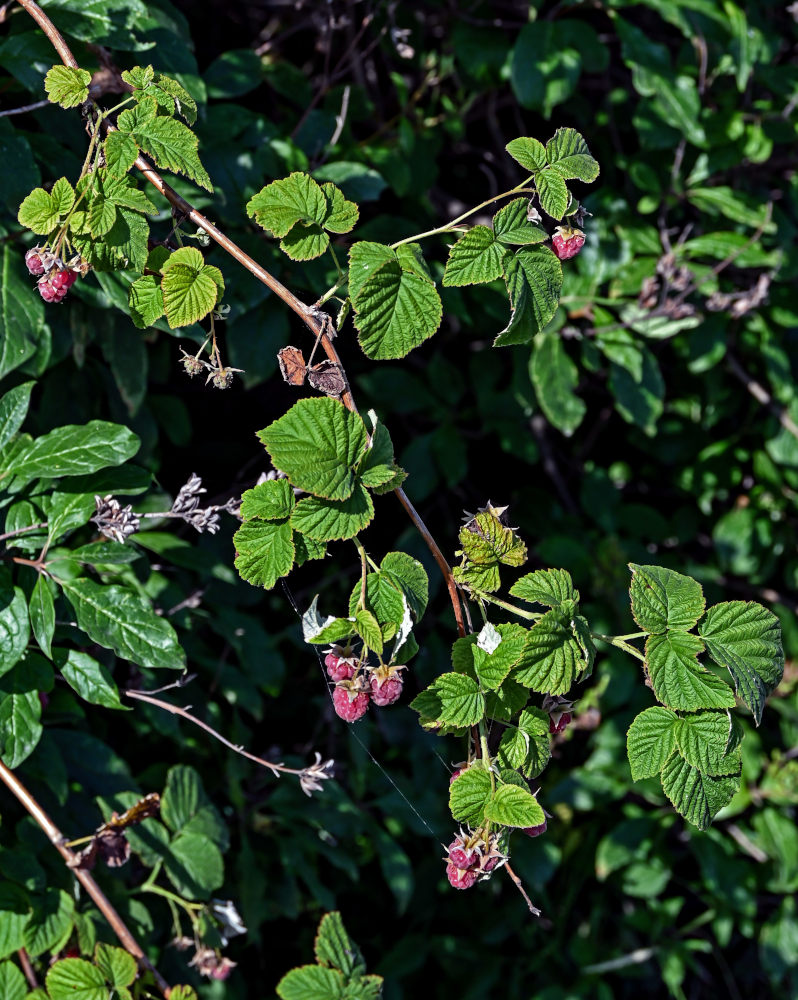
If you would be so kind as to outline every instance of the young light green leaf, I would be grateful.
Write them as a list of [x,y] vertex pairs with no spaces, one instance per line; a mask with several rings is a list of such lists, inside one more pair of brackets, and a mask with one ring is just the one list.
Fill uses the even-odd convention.
[[4,447],[14,436],[22,425],[28,412],[30,397],[35,382],[31,381],[21,384],[5,393],[0,400],[0,448]]
[[371,437],[371,443],[357,467],[357,473],[363,485],[369,488],[379,487],[388,483],[395,477],[397,470],[394,460],[394,450],[390,435],[384,424],[377,422]]
[[420,620],[423,615],[428,603],[428,591],[429,583],[427,574],[423,566],[418,560],[403,552],[389,552],[383,559],[380,565],[380,576],[385,577],[404,594],[416,621]]
[[[365,607],[374,614],[381,627],[384,638],[391,639],[401,626],[405,615],[405,605],[401,589],[388,574],[380,572],[367,573],[366,584],[366,598]],[[349,599],[349,615],[354,616],[360,604],[361,594],[361,584],[359,580],[352,589]]]
[[549,733],[550,719],[548,713],[536,708],[522,710],[515,726],[507,728],[502,736],[497,753],[499,764],[503,767],[519,770],[528,778],[535,778],[546,768],[551,756],[551,742]]
[[485,819],[507,827],[525,828],[542,825],[545,821],[545,815],[542,808],[530,791],[515,784],[505,784],[498,788],[494,797],[490,799],[485,808]]
[[234,564],[242,578],[253,585],[271,589],[279,579],[290,572],[294,564],[295,552],[292,527],[288,520],[274,521],[252,520],[244,522],[234,535],[233,542],[236,553]]
[[289,411],[258,434],[276,468],[285,473],[293,485],[315,496],[333,500],[345,499],[352,495],[356,482],[354,470],[366,447],[367,435],[362,419],[336,400],[329,398],[300,399]]
[[329,204],[321,188],[309,175],[295,171],[286,178],[273,181],[250,199],[247,205],[247,213],[264,229],[271,232],[275,237],[285,237],[298,223],[308,226],[315,224],[319,227],[323,225],[329,210]]
[[352,495],[343,500],[329,500],[325,498],[312,496],[302,499],[297,505],[291,516],[291,527],[312,539],[322,542],[352,538],[365,528],[373,518],[374,512],[373,503],[368,491],[357,481]]
[[669,629],[688,631],[693,627],[704,612],[705,602],[701,585],[692,578],[664,567],[639,565],[630,563],[629,567],[632,573],[630,592],[633,618],[641,628],[651,633],[661,633]]
[[397,261],[396,252],[386,245],[374,242],[362,241],[353,244],[349,252],[349,271],[348,275],[349,287],[349,293],[352,300],[356,298],[366,281],[384,264]]
[[355,628],[358,634],[366,646],[380,656],[383,651],[383,641],[382,632],[376,618],[370,611],[363,609],[359,609],[355,614]]
[[507,254],[503,257],[505,281],[512,308],[511,319],[507,326],[494,340],[494,346],[506,346],[528,343],[551,321],[557,309],[563,277],[560,261],[549,248],[540,246],[521,249],[515,255]]
[[365,972],[365,963],[358,947],[352,940],[345,929],[340,912],[334,910],[324,915],[320,922],[314,944],[314,953],[318,964],[338,969],[347,976],[358,976]]
[[474,726],[484,718],[484,697],[474,680],[464,675],[456,673],[446,673],[439,676],[434,682],[435,690],[441,701],[440,720],[458,727]]
[[162,267],[163,276],[161,285],[165,315],[171,328],[188,325],[205,317],[221,299],[224,291],[224,282],[220,269],[206,264],[200,251],[193,247],[182,247],[170,255]]
[[0,747],[2,751],[2,761],[7,767],[13,770],[29,757],[38,744],[42,734],[41,718],[41,704],[37,690],[30,690],[22,692],[0,695]]
[[473,827],[478,827],[484,820],[484,812],[492,792],[492,787],[490,775],[481,764],[474,764],[457,777],[450,785],[449,794],[449,807],[454,819]]
[[298,222],[280,242],[280,247],[292,260],[303,261],[314,259],[322,255],[329,245],[330,240],[328,234],[315,224],[308,225]]
[[306,965],[292,969],[281,978],[276,987],[277,995],[283,1000],[320,1000],[344,998],[347,985],[347,981],[340,971],[323,967],[319,965]]
[[540,227],[529,221],[529,198],[519,198],[510,202],[497,212],[493,218],[493,225],[496,238],[504,244],[523,245],[539,243],[548,239],[548,234]]
[[489,652],[477,645],[472,647],[475,673],[484,689],[492,690],[499,687],[511,670],[518,662],[524,649],[527,632],[522,626],[513,623],[499,625],[497,631],[501,640],[493,651]]
[[676,749],[676,734],[681,722],[674,712],[668,709],[656,706],[643,711],[634,719],[627,733],[627,751],[632,777],[634,781],[653,776],[659,773]]
[[540,171],[535,174],[535,184],[537,189],[541,207],[545,213],[555,220],[560,220],[564,216],[569,204],[570,194],[562,176],[554,166],[546,170]]
[[530,365],[530,374],[539,404],[549,421],[567,437],[571,436],[581,423],[586,412],[586,404],[575,393],[579,380],[577,367],[568,355],[559,334],[544,331],[535,338]]
[[731,718],[727,712],[700,712],[693,715],[684,716],[677,731],[677,739],[680,753],[688,763],[706,775],[715,776],[739,774],[741,766],[741,751],[738,743],[733,749],[729,750],[731,731]]
[[296,502],[290,483],[284,479],[277,479],[262,483],[243,493],[240,510],[241,517],[246,520],[254,518],[269,520],[279,520],[289,517],[296,506]]
[[130,286],[128,296],[128,303],[131,317],[136,327],[140,329],[145,329],[153,325],[164,313],[164,305],[163,294],[160,281],[153,275],[144,275],[133,282]]
[[126,427],[94,419],[85,425],[67,425],[57,428],[34,440],[31,446],[14,457],[4,471],[28,481],[35,478],[55,478],[68,475],[78,475],[97,471],[103,468],[120,464],[130,458],[138,451],[139,438]]
[[557,607],[565,601],[579,602],[579,593],[574,588],[570,574],[566,570],[558,569],[541,569],[528,574],[517,581],[510,589],[511,595],[530,603],[536,603],[550,607]]
[[576,680],[591,672],[595,651],[585,620],[575,615],[573,602],[567,602],[545,613],[527,633],[525,645],[520,661],[513,674],[513,679],[525,686],[542,693],[565,694]]
[[82,698],[89,703],[115,709],[125,708],[120,701],[117,687],[107,669],[99,662],[87,654],[75,650],[57,649],[52,652],[56,666],[72,689]]
[[526,545],[513,529],[503,523],[495,508],[479,512],[460,529],[459,538],[464,556],[475,565],[489,567],[499,564],[515,567],[522,565],[527,559]]
[[3,961],[0,965],[0,1000],[24,1000],[28,995],[28,988],[23,974],[12,961]]
[[662,784],[664,792],[677,811],[691,823],[702,830],[708,829],[715,814],[732,800],[739,787],[739,776],[714,777],[703,774],[691,765],[678,754],[674,754],[665,765],[662,772]]
[[22,226],[39,235],[48,235],[55,230],[61,221],[61,213],[50,193],[41,188],[35,188],[22,202],[18,211],[18,220]]
[[156,614],[145,600],[132,591],[119,586],[104,586],[88,579],[61,580],[62,590],[75,611],[78,626],[86,632],[92,640],[101,646],[111,649],[119,656],[141,666],[183,669],[185,665],[185,655],[170,623]]
[[502,259],[506,250],[497,240],[493,230],[483,225],[477,225],[463,235],[451,246],[443,277],[443,286],[462,286],[489,282],[501,277],[503,273]]
[[66,109],[78,106],[88,100],[88,88],[91,81],[91,75],[88,71],[72,66],[57,65],[49,69],[45,77],[45,90],[51,103],[57,104]]
[[69,958],[58,961],[50,967],[46,977],[46,986],[50,1000],[107,1000],[108,990],[103,972],[91,963],[79,958]]
[[137,975],[138,969],[134,957],[122,948],[100,943],[96,946],[95,957],[95,962],[107,981],[114,987],[126,987],[132,984]]
[[694,712],[700,709],[733,707],[735,703],[733,692],[726,684],[698,662],[697,657],[704,649],[704,643],[695,634],[678,631],[670,631],[664,634],[649,635],[646,644],[646,663],[656,699],[668,707],[681,711]]
[[54,602],[49,582],[44,574],[39,574],[31,594],[29,609],[31,628],[34,636],[39,646],[46,656],[51,657],[51,644],[55,626],[55,613]]
[[708,653],[717,664],[729,670],[738,695],[752,712],[756,726],[760,724],[766,699],[781,681],[784,669],[784,654],[779,621],[773,613],[754,602],[732,601],[710,607],[698,630],[706,644]]
[[116,131],[109,133],[105,140],[104,149],[106,166],[109,174],[113,177],[122,177],[131,169],[139,153],[139,147],[131,135]]
[[176,836],[169,846],[169,851],[164,858],[164,868],[167,875],[179,893],[191,899],[207,899],[212,892],[220,887],[224,880],[224,868],[222,856],[216,844],[208,837],[200,833],[182,831]]
[[117,125],[120,132],[128,133],[144,153],[152,157],[158,167],[184,175],[208,191],[213,191],[212,184],[198,157],[198,139],[188,127],[175,119],[156,114],[157,106],[155,99],[147,97],[135,107],[120,113]]
[[510,155],[524,168],[533,173],[543,169],[548,165],[546,150],[542,143],[533,138],[524,137],[513,140],[505,146]]
[[584,182],[593,182],[599,176],[599,164],[592,156],[582,135],[571,128],[559,128],[546,145],[546,156],[553,170],[565,179],[577,179]]
[[384,360],[403,357],[435,333],[441,321],[442,307],[440,298],[433,284],[411,271],[404,270],[398,261],[388,261],[364,281],[353,300],[355,319],[359,342],[365,354],[373,360]]
[[327,212],[323,221],[323,228],[337,234],[348,233],[353,229],[359,218],[359,208],[354,202],[347,200],[342,191],[334,183],[328,182],[321,185],[322,190],[327,201]]

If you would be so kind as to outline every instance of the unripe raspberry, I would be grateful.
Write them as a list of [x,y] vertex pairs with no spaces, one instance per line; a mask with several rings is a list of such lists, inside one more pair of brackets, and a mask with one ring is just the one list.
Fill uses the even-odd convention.
[[549,732],[552,734],[558,734],[564,731],[568,725],[572,720],[572,715],[568,712],[564,712],[562,713],[553,713],[550,717]]
[[544,819],[543,823],[539,825],[521,829],[521,832],[530,837],[536,837],[546,832],[547,826],[547,821]]
[[371,695],[375,705],[382,707],[395,703],[401,695],[403,687],[403,679],[399,675],[389,677],[380,683],[377,677],[373,676],[371,680]]
[[344,681],[336,685],[333,694],[333,702],[336,714],[345,721],[352,723],[361,718],[368,710],[370,698],[368,692],[358,692]]
[[37,275],[41,275],[45,272],[45,267],[41,257],[41,247],[35,247],[27,251],[25,258],[25,263],[30,274]]
[[560,226],[555,230],[555,234],[552,238],[552,247],[557,257],[561,260],[566,260],[572,258],[578,254],[585,242],[585,235],[581,230],[568,226]]
[[331,652],[326,655],[324,662],[328,676],[334,681],[350,679],[354,674],[354,669],[349,661]]

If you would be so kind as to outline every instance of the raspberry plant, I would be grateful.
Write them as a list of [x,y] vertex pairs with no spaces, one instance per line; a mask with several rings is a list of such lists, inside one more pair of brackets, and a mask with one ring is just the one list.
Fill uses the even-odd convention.
[[[199,350],[180,348],[182,369],[213,391],[247,378],[236,335],[239,264],[313,335],[308,355],[281,340],[277,363],[286,384],[311,391],[257,433],[268,470],[220,503],[205,503],[201,478],[193,473],[174,499],[147,493],[152,477],[136,460],[142,437],[118,421],[95,419],[35,433],[34,381],[19,382],[0,397],[0,469],[7,565],[1,568],[3,779],[53,842],[126,951],[98,941],[94,912],[78,907],[67,889],[32,877],[30,885],[45,896],[9,936],[26,969],[49,952],[60,957],[43,980],[49,998],[152,990],[189,999],[192,986],[172,987],[124,922],[144,928],[147,920],[128,900],[121,916],[90,873],[95,866],[139,865],[130,893],[167,905],[175,951],[188,952],[177,976],[227,980],[236,966],[223,949],[244,928],[233,901],[211,898],[223,884],[228,832],[194,768],[179,762],[164,773],[161,794],[111,786],[79,806],[83,835],[68,842],[15,773],[54,749],[67,755],[68,738],[47,733],[48,703],[67,688],[87,705],[120,712],[132,703],[184,717],[275,775],[295,776],[303,792],[330,794],[331,761],[298,761],[296,767],[246,752],[237,737],[160,697],[156,671],[186,668],[204,657],[189,617],[171,618],[197,606],[202,592],[174,594],[155,560],[147,579],[132,565],[144,553],[193,565],[195,550],[164,528],[174,525],[213,537],[226,519],[240,522],[216,579],[231,586],[230,564],[252,586],[267,591],[353,549],[358,563],[341,596],[304,584],[300,601],[302,639],[319,652],[334,714],[352,725],[367,715],[388,727],[409,688],[422,731],[442,737],[460,761],[449,780],[447,804],[456,827],[447,837],[442,870],[453,889],[468,889],[507,872],[534,914],[540,913],[511,865],[520,830],[543,852],[549,825],[545,769],[591,703],[581,684],[630,656],[653,704],[632,719],[625,739],[630,771],[651,803],[662,793],[686,822],[703,832],[741,790],[746,715],[759,727],[767,700],[782,680],[785,662],[779,618],[753,599],[707,602],[693,557],[680,568],[630,561],[629,601],[616,611],[639,631],[614,635],[556,560],[518,576],[530,556],[508,509],[489,502],[435,539],[412,505],[413,483],[391,438],[391,412],[358,411],[347,368],[356,348],[375,365],[405,358],[464,313],[453,293],[504,290],[503,316],[492,306],[491,347],[531,350],[529,375],[545,418],[567,436],[577,431],[585,411],[561,321],[563,303],[585,297],[574,257],[597,255],[592,214],[580,200],[600,175],[586,137],[569,125],[506,143],[517,181],[439,225],[412,235],[361,220],[362,205],[341,171],[313,171],[285,156],[286,170],[220,213],[244,212],[264,235],[243,249],[195,205],[215,216],[213,173],[199,159],[198,105],[185,78],[141,64],[116,72],[121,102],[104,101],[44,12],[22,0],[64,60],[43,78],[48,99],[86,127],[85,158],[75,172],[34,188],[18,205],[17,255],[49,310],[90,304],[113,305],[150,341],[158,332],[181,331]],[[595,301],[595,342],[581,360],[590,371],[599,350],[611,364],[607,384],[622,418],[652,436],[663,396],[655,356],[632,335],[665,340],[697,325],[686,297],[718,275],[683,275],[673,254],[663,256],[634,301]],[[364,533],[383,510],[394,492],[442,575],[454,618],[449,666],[421,680],[415,668],[431,638],[421,625],[432,591],[426,567],[398,536],[379,554]],[[379,995],[379,977],[368,976],[336,913],[321,922],[316,965],[292,970],[276,988],[281,997],[310,987],[365,997]],[[35,345],[13,326],[5,328],[4,374],[22,367],[36,376]],[[307,273],[314,301],[307,305],[255,257],[282,253],[292,274]],[[106,358],[130,414],[139,399],[121,347],[108,341]],[[755,294],[713,292],[716,307],[745,316],[767,292]],[[252,628],[236,608],[212,625],[232,645]],[[119,663],[130,664],[128,687],[120,691],[110,672]],[[14,887],[2,912],[20,913],[27,899]],[[16,990],[23,973],[7,962],[3,974]],[[621,41],[630,50],[643,44],[627,25]],[[215,242],[234,262],[208,263]],[[268,628],[255,632],[267,654],[274,651]],[[279,846],[285,868],[293,865],[284,837]],[[236,696],[253,696],[243,677]],[[82,753],[102,752],[89,738]],[[173,190],[158,171],[175,174]]]

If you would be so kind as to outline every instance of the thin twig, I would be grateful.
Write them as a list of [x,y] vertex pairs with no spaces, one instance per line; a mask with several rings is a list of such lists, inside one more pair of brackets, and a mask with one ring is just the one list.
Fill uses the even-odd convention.
[[30,960],[27,950],[23,947],[18,950],[17,955],[27,982],[31,990],[37,990],[40,986]]
[[48,526],[48,522],[39,522],[34,524],[7,532],[0,535],[0,542],[26,533],[45,528]]
[[168,1000],[170,989],[169,984],[152,964],[103,891],[91,875],[86,871],[76,867],[76,855],[66,846],[66,839],[38,802],[28,791],[15,774],[0,761],[0,778],[34,819],[70,867],[75,877],[81,884],[109,924],[125,949],[138,961],[139,965],[151,973],[159,990]]
[[745,371],[733,355],[727,354],[726,361],[728,369],[742,382],[749,393],[762,405],[771,411],[778,419],[780,424],[791,434],[798,439],[798,426],[791,418],[786,408],[775,402],[770,394],[764,387]]
[[507,873],[521,894],[527,904],[529,911],[535,916],[541,916],[541,911],[531,901],[518,875],[513,870],[509,864],[505,864],[504,868]]
[[186,719],[201,728],[231,750],[244,757],[271,770],[275,775],[284,774],[292,774],[302,777],[306,772],[307,768],[289,768],[282,764],[277,764],[249,753],[240,746],[229,741],[209,725],[190,713],[188,710],[151,696],[149,692],[145,692],[134,690],[125,690],[124,694],[128,697],[151,704],[168,712]]
[[48,98],[33,103],[15,108],[0,111],[0,117],[12,116],[25,113],[39,109],[49,105],[51,103]]

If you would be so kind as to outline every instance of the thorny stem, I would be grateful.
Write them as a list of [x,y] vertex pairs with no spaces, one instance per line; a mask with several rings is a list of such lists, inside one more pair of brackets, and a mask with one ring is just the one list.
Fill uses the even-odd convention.
[[168,983],[147,958],[142,949],[102,890],[89,872],[75,867],[76,856],[66,845],[66,839],[38,802],[28,791],[15,774],[0,761],[0,778],[38,824],[61,855],[73,873],[116,934],[120,942],[127,951],[136,958],[140,966],[150,972],[163,996],[168,1000],[170,988]]
[[271,770],[275,775],[286,774],[292,774],[301,777],[307,773],[307,768],[292,768],[266,760],[249,753],[241,747],[229,741],[209,725],[190,713],[188,710],[154,697],[147,692],[132,690],[125,690],[124,694],[130,698],[143,701],[186,719],[201,728],[231,750],[248,759]]

